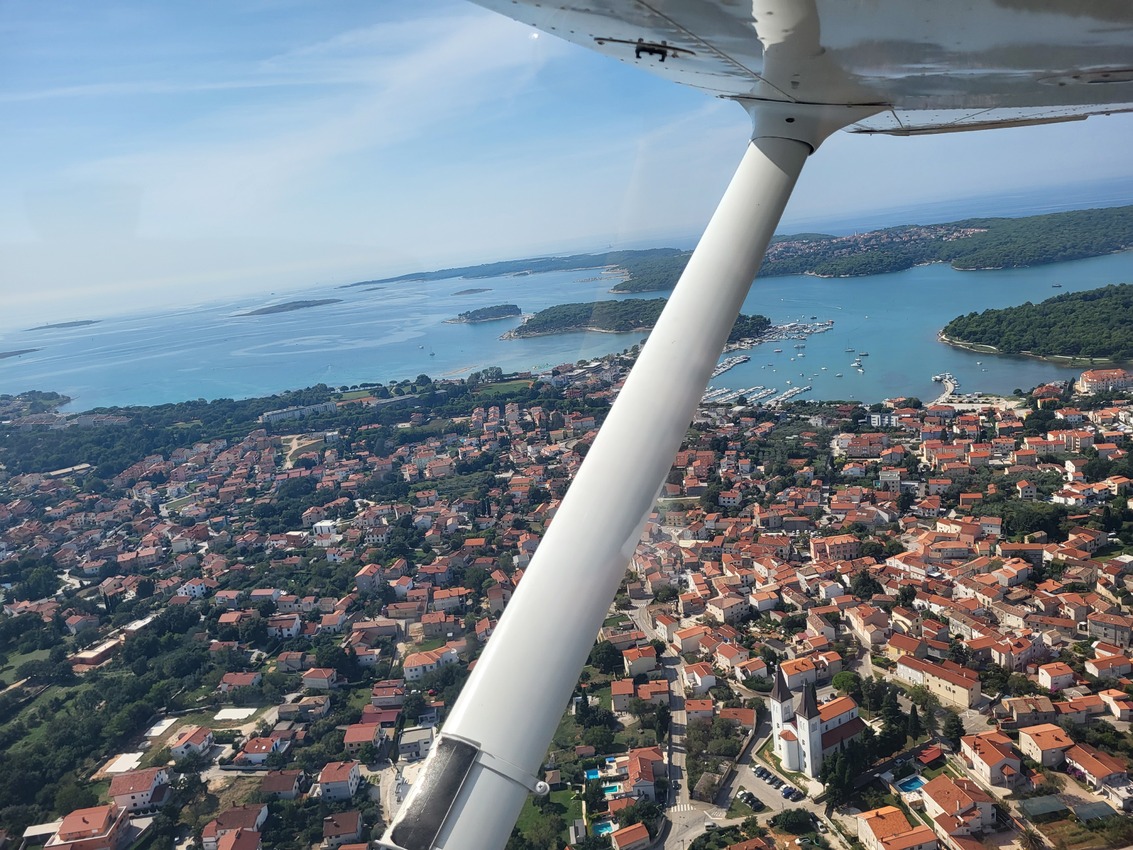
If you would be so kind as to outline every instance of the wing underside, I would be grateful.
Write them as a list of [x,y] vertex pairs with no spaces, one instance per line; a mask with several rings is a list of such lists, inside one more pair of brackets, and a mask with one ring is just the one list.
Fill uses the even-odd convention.
[[482,5],[559,37],[682,84],[733,100],[884,105],[882,110],[847,127],[850,132],[914,134],[1074,120],[1094,115],[1133,110],[1133,4],[1107,0],[753,0],[742,2],[698,0],[598,0],[553,4],[529,0],[474,0]]

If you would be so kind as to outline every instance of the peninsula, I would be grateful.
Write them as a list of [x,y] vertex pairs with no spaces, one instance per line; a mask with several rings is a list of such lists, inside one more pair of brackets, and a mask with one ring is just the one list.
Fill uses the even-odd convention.
[[1133,284],[1116,284],[1093,290],[1059,295],[1036,304],[1028,303],[1015,307],[988,310],[956,317],[943,328],[939,337],[943,342],[987,353],[1024,354],[1048,359],[1133,361]]
[[337,303],[341,303],[342,299],[330,299],[301,300],[272,305],[236,315],[241,316],[258,316],[289,312]]
[[[621,301],[605,301],[557,305],[537,312],[518,327],[504,334],[501,338],[510,339],[584,331],[618,333],[647,331],[653,327],[666,303],[666,298],[651,299],[632,299]],[[770,320],[763,316],[741,316],[737,320],[728,341],[759,338],[770,326]]]
[[478,323],[511,318],[522,315],[520,308],[514,304],[501,304],[476,309],[460,313],[457,317],[446,320],[446,323]]
[[[840,236],[812,232],[774,237],[759,273],[760,277],[801,274],[829,277],[854,277],[896,272],[927,263],[948,262],[958,271],[1027,267],[1109,254],[1133,247],[1133,206],[1071,211],[1019,218],[976,218],[946,223],[900,226]],[[671,291],[692,253],[672,247],[511,260],[474,266],[450,268],[352,284],[344,288],[382,283],[489,277],[559,271],[604,270],[614,281],[612,293]]]

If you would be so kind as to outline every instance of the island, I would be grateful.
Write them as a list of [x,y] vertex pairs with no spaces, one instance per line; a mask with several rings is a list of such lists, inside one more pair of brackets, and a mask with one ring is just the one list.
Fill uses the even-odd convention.
[[520,308],[514,304],[501,304],[476,309],[460,313],[457,317],[446,320],[446,323],[478,323],[511,318],[522,315]]
[[1028,302],[1020,306],[974,312],[955,318],[942,329],[938,338],[947,343],[986,353],[1029,355],[1053,360],[1086,361],[1133,361],[1133,284],[1115,284],[1092,290],[1058,295],[1036,304]]
[[35,331],[53,329],[63,329],[81,327],[97,324],[99,320],[79,320],[59,323],[51,323],[27,329],[29,331]]
[[[1028,267],[1113,253],[1133,247],[1133,205],[1117,207],[1063,212],[1018,218],[976,218],[940,224],[912,224],[840,236],[820,233],[780,234],[772,240],[759,273],[760,277],[800,274],[845,278],[896,272],[927,263],[946,262],[959,271]],[[671,247],[640,250],[613,250],[601,253],[519,259],[472,266],[448,268],[350,284],[345,288],[384,283],[419,282],[459,278],[471,279],[562,271],[600,270],[614,282],[612,293],[662,292],[673,289],[692,252]],[[470,294],[486,290],[468,289],[453,294]]]
[[[448,268],[426,272],[416,272],[394,277],[349,284],[339,288],[349,288],[384,283],[419,282],[459,278],[472,279],[550,272],[608,268],[613,270],[657,258],[676,255],[683,253],[676,248],[656,248],[641,250],[623,250],[594,254],[581,254],[553,257],[541,257],[502,261],[474,266]],[[469,290],[456,295],[486,290]]]
[[0,352],[0,359],[4,359],[21,356],[21,355],[35,352],[42,349],[37,348],[30,348],[26,349],[23,349]]
[[491,291],[491,288],[469,288],[467,289],[463,289],[453,293],[453,297],[466,295],[479,294]]
[[283,303],[264,307],[236,315],[243,317],[267,315],[289,312],[337,303],[341,303],[342,299],[317,299],[315,300],[301,300]]
[[[653,327],[667,302],[664,298],[651,299],[629,299],[621,301],[604,301],[558,305],[539,311],[527,319],[523,324],[503,335],[504,340],[583,331],[618,333],[647,331]],[[727,341],[733,342],[743,339],[756,339],[770,328],[770,320],[765,317],[740,315]]]

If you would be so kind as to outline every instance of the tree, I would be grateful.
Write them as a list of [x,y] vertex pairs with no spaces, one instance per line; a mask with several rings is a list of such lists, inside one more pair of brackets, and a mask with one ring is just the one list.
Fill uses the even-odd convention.
[[916,589],[914,585],[910,584],[904,584],[899,588],[896,600],[897,604],[902,607],[911,608],[916,597]]
[[1035,829],[1027,825],[1020,834],[1020,843],[1024,850],[1045,850],[1046,845],[1040,833]]
[[566,825],[562,817],[557,814],[550,814],[535,819],[527,827],[526,834],[532,844],[545,850],[558,850],[561,843],[560,834],[565,830]]
[[882,592],[882,588],[879,582],[867,570],[861,570],[854,576],[850,586],[851,594],[863,601],[870,599],[875,595]]
[[949,744],[954,751],[959,751],[960,740],[966,732],[959,716],[953,711],[948,710],[942,728],[942,736]]
[[410,721],[415,722],[417,717],[425,711],[425,699],[419,692],[414,691],[405,695],[401,711],[403,717]]
[[613,674],[624,668],[622,655],[610,641],[604,640],[596,645],[590,654],[590,664],[605,674]]
[[801,835],[813,831],[814,824],[810,813],[803,809],[793,808],[784,810],[773,819],[773,825],[777,828],[795,835]]
[[954,637],[950,642],[948,653],[949,660],[961,665],[967,665],[970,659],[970,651],[968,647],[958,639]]
[[916,705],[913,705],[908,716],[908,726],[907,724],[908,736],[915,742],[923,734],[924,729],[920,719]]
[[841,671],[833,677],[832,684],[834,688],[844,694],[851,696],[855,701],[860,703],[862,698],[862,682],[861,678],[858,674],[851,671]]
[[587,780],[584,790],[584,801],[589,812],[593,812],[604,806],[605,798],[600,780]]

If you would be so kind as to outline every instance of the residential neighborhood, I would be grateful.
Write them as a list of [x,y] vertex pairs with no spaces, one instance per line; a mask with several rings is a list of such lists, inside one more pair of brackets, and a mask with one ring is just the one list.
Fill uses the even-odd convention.
[[[1076,384],[1048,385],[1008,398],[779,403],[701,406],[674,463],[541,767],[549,793],[526,802],[509,849],[698,848],[925,850],[1006,846],[1084,850],[1133,844],[1133,492],[1133,406],[1114,370],[1092,370]],[[0,648],[0,830],[12,845],[108,850],[199,846],[208,850],[374,846],[415,783],[475,662],[494,635],[632,360],[615,356],[482,383],[420,381],[410,402],[393,404],[364,388],[265,413],[244,432],[148,452],[119,465],[0,472],[0,568],[5,579]],[[523,700],[527,671],[516,670],[514,699]]]

